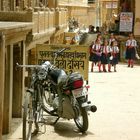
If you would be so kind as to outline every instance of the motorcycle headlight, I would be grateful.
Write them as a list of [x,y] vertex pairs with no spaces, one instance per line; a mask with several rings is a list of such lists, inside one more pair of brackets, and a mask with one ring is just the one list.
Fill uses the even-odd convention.
[[39,81],[40,80],[44,80],[46,78],[47,74],[47,73],[46,69],[42,68],[44,69],[40,69],[38,72]]
[[42,65],[42,68],[46,69],[48,72],[48,70],[51,66],[51,63],[49,61],[45,61]]

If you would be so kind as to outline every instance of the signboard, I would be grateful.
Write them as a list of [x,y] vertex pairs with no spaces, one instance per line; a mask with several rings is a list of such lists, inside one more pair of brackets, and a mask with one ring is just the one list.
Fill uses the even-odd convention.
[[37,44],[36,48],[37,54],[37,60],[39,65],[45,61],[49,61],[53,62],[54,58],[54,52],[55,52],[64,48],[67,48],[67,50],[66,50],[59,55],[58,56],[56,60],[56,64],[55,65],[59,68],[63,69],[68,73],[75,72],[79,72],[83,75],[84,79],[84,80],[88,80],[88,75],[89,61],[89,53],[88,48],[87,46],[77,45],[53,45],[41,44]]
[[122,32],[132,32],[133,22],[133,13],[131,12],[121,12],[120,17],[120,27],[119,31]]

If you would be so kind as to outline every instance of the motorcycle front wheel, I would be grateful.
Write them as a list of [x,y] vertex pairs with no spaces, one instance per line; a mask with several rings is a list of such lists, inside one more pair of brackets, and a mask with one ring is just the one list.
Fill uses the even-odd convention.
[[55,98],[56,93],[56,89],[54,88],[53,87],[53,92],[47,91],[49,90],[44,90],[42,95],[43,99],[43,106],[42,106],[44,111],[53,116],[58,116],[56,113],[55,109],[53,107],[53,102]]
[[76,117],[77,118],[74,118],[75,123],[78,128],[79,128],[80,132],[86,132],[88,128],[88,115],[86,109],[80,106],[77,106],[75,110],[76,114],[77,114]]

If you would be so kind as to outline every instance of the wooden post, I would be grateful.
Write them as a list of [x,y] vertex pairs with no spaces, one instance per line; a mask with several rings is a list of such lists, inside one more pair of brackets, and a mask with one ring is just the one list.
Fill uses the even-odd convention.
[[12,116],[12,102],[13,86],[13,45],[8,45],[10,46],[6,46],[5,55],[6,55],[5,58],[5,64],[6,62],[5,71],[5,87],[4,102],[3,119],[3,134],[7,134],[11,131],[10,130],[11,125],[10,127]]
[[[22,73],[22,103],[23,105],[23,101],[25,93],[25,70],[27,69],[23,68]],[[22,48],[23,52],[23,65],[27,64],[26,63],[26,54],[27,56],[26,52],[27,54],[25,47],[26,47],[24,39],[22,42],[22,46],[23,50]]]
[[5,76],[5,35],[2,33],[0,33],[0,140],[2,139],[2,129],[3,115],[3,104],[4,94],[4,90]]
[[23,62],[22,57],[23,59],[23,54],[22,54],[23,52],[21,42],[19,43],[14,45],[13,50],[13,75],[14,80],[13,85],[13,97],[12,112],[12,116],[16,118],[20,118],[22,115],[22,69],[18,68],[20,69],[16,69],[16,63],[22,64]]

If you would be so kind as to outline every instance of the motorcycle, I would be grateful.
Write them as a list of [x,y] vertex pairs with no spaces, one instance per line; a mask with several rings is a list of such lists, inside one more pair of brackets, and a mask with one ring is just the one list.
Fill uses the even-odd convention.
[[93,106],[89,100],[88,102],[88,86],[84,85],[84,81],[83,77],[80,73],[76,72],[75,72],[68,74],[62,69],[57,68],[55,65],[55,61],[57,58],[59,54],[60,54],[68,48],[62,48],[64,49],[58,51],[54,53],[55,55],[53,64],[50,63],[50,61],[47,61],[42,64],[44,68],[45,68],[47,72],[46,77],[43,84],[44,89],[43,106],[43,110],[52,116],[57,116],[57,118],[54,124],[60,119],[58,118],[64,118],[70,120],[70,119],[74,119],[76,125],[79,129],[81,133],[87,131],[89,123],[88,120],[88,111],[95,112],[96,112],[97,108],[94,104]]

